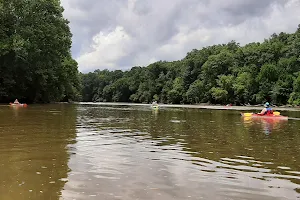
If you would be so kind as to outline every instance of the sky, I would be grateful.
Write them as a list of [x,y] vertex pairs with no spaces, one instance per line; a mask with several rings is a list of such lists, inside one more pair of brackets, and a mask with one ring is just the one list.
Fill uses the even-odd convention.
[[300,21],[300,0],[60,0],[65,10],[64,15],[70,22],[70,27],[73,35],[72,54],[78,63],[80,71],[84,73],[93,71],[97,69],[105,69],[114,70],[118,69],[125,70],[135,66],[146,66],[151,63],[161,60],[171,61],[183,59],[189,51],[211,45],[230,42],[234,40],[242,45],[251,42],[260,42],[274,33],[286,32],[290,33],[295,32]]

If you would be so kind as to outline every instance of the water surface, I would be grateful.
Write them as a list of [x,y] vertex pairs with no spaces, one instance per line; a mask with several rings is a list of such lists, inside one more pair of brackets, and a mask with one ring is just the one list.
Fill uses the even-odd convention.
[[[27,108],[16,109],[5,106],[0,107],[0,200],[39,199],[115,199],[129,200],[138,199],[160,199],[164,200],[195,199],[300,199],[300,150],[299,120],[279,121],[242,119],[238,111],[173,108],[163,108],[158,111],[152,111],[149,106],[142,107],[91,105],[34,105]],[[298,112],[282,112],[282,114],[298,118]]]

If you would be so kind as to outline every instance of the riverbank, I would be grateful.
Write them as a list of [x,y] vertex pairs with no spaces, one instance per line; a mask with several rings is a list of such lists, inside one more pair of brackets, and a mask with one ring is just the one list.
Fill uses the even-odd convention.
[[[164,108],[186,108],[205,109],[224,110],[239,110],[243,111],[252,110],[260,110],[264,108],[263,106],[227,106],[217,105],[197,104],[192,105],[188,104],[159,104],[159,107]],[[136,103],[108,102],[95,102],[97,103],[91,102],[77,102],[74,104],[91,105],[105,105],[110,106],[114,105],[119,106],[150,106],[151,104]],[[282,111],[300,111],[300,108],[291,107],[285,106],[281,106],[283,107],[276,107],[272,108],[275,110]]]

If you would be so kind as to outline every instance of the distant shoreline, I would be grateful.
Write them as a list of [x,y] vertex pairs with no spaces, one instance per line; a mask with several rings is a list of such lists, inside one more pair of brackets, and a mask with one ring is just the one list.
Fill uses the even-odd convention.
[[[235,110],[240,111],[261,110],[265,107],[259,105],[243,106],[229,106],[221,105],[201,104],[157,104],[162,108],[189,108],[200,109],[221,110]],[[30,106],[31,105],[39,105],[60,104],[69,104],[88,105],[94,105],[121,106],[142,106],[144,107],[151,106],[151,104],[142,103],[138,103],[118,102],[52,102],[54,103],[43,104],[29,104],[29,108]],[[273,110],[282,111],[300,111],[300,107],[281,106],[279,107],[273,107],[272,106]],[[2,103],[1,102],[0,106],[9,106],[8,104]]]
[[[263,106],[233,106],[217,105],[197,104],[157,104],[162,108],[190,108],[203,109],[222,110],[239,110],[243,111],[252,110],[260,110],[264,108]],[[73,104],[90,105],[109,105],[128,106],[150,106],[151,104],[140,103],[136,103],[116,102],[73,102]],[[273,110],[290,111],[300,111],[300,108],[295,107],[281,106],[279,107],[273,107]]]

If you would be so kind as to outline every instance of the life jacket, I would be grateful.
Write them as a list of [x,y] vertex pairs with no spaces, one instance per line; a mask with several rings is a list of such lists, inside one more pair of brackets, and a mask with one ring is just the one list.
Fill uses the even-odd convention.
[[267,111],[263,114],[266,114],[264,115],[273,114],[273,112],[272,108],[266,108]]

